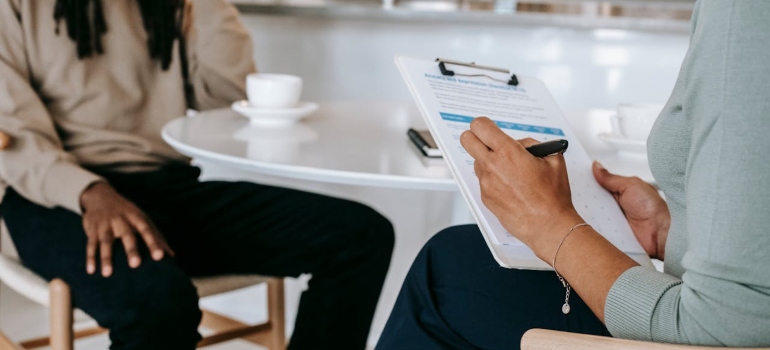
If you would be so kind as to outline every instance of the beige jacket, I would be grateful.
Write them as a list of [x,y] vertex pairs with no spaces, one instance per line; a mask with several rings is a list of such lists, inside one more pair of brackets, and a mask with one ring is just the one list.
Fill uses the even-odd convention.
[[[0,153],[0,179],[29,200],[47,207],[59,206],[80,213],[79,198],[82,191],[99,177],[87,169],[106,169],[128,172],[153,169],[164,163],[188,161],[161,140],[160,131],[165,122],[185,114],[186,107],[179,60],[176,49],[172,65],[168,71],[162,71],[158,62],[150,60],[142,20],[135,0],[112,0],[103,2],[108,32],[102,37],[105,54],[81,60],[77,58],[75,45],[64,32],[56,36],[53,15],[55,0],[0,0],[0,128],[14,138],[10,148]],[[191,0],[195,15],[187,42],[191,81],[195,89],[196,105],[201,109],[222,107],[245,96],[245,75],[255,71],[249,35],[239,20],[237,10],[225,0]]]

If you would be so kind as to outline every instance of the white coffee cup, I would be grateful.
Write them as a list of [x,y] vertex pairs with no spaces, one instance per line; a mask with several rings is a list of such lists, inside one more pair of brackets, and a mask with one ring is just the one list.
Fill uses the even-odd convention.
[[663,104],[641,103],[624,103],[617,106],[617,114],[611,117],[612,126],[616,135],[634,141],[646,141],[649,134],[655,121],[663,108]]
[[247,75],[246,87],[249,104],[253,107],[264,108],[273,108],[277,109],[284,108],[294,108],[299,104],[302,87],[302,79],[296,76],[284,74],[273,74],[255,73]]

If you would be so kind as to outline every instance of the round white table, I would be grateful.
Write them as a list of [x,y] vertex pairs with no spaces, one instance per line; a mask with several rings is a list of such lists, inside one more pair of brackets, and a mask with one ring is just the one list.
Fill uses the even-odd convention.
[[454,191],[457,187],[451,175],[441,159],[426,165],[416,149],[409,144],[406,132],[409,126],[423,125],[412,106],[406,103],[376,102],[331,102],[322,104],[319,110],[299,123],[286,127],[265,127],[251,126],[246,118],[228,109],[203,112],[191,117],[184,117],[173,120],[162,129],[163,139],[181,153],[193,158],[239,168],[244,170],[263,174],[297,179],[367,186],[380,186],[398,188]]
[[[295,179],[355,185],[410,189],[456,191],[457,187],[447,167],[442,160],[424,158],[409,142],[406,132],[409,127],[424,127],[424,123],[414,104],[403,102],[369,101],[324,102],[318,111],[301,122],[287,127],[263,127],[251,126],[246,118],[228,109],[202,112],[192,117],[182,117],[169,122],[162,130],[163,139],[179,152],[192,158],[261,174]],[[614,111],[594,109],[577,111],[567,110],[565,114],[578,137],[590,155],[601,162],[609,170],[620,174],[638,176],[647,181],[653,182],[645,157],[619,153],[595,136],[611,129],[609,117]]]

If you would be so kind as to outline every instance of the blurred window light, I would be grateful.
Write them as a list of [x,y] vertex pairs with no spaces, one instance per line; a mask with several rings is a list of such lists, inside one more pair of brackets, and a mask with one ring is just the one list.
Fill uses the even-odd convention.
[[613,95],[618,89],[620,85],[621,81],[623,77],[623,71],[618,68],[612,68],[607,71],[607,75],[606,88],[607,95]]
[[550,90],[560,90],[567,91],[573,88],[572,80],[573,72],[573,67],[563,65],[555,65],[543,67],[539,70],[538,78],[541,79]]
[[595,39],[602,40],[621,40],[628,39],[629,35],[628,31],[624,30],[616,29],[595,29],[592,34]]
[[630,62],[629,53],[629,48],[625,47],[599,46],[594,49],[593,62],[598,66],[606,66],[617,67],[628,66]]

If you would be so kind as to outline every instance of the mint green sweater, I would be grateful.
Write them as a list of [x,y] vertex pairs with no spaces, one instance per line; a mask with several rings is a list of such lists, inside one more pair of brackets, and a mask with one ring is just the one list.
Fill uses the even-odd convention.
[[650,165],[656,181],[665,193],[671,214],[672,222],[666,247],[665,274],[638,266],[628,270],[614,284],[607,298],[605,313],[607,327],[615,337],[661,342],[739,346],[770,346],[770,151],[767,140],[770,136],[770,0],[704,0],[697,3],[693,17],[690,47],[672,95],[656,123],[648,142]]

